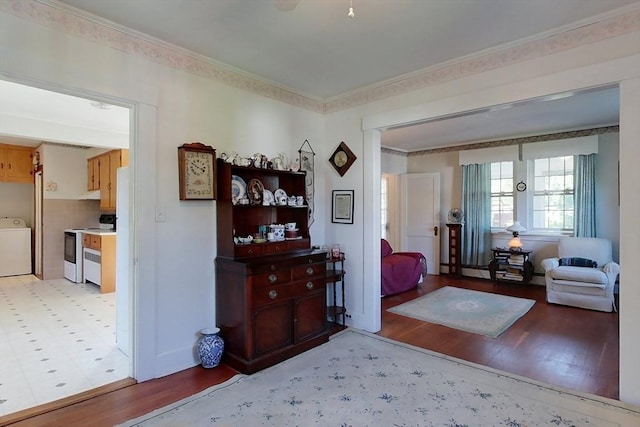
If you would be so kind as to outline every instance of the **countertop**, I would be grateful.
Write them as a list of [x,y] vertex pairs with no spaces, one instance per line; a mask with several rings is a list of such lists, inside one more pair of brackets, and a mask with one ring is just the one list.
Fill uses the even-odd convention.
[[85,234],[98,235],[117,235],[116,231],[114,231],[103,229],[87,229],[85,230],[81,230],[81,232]]

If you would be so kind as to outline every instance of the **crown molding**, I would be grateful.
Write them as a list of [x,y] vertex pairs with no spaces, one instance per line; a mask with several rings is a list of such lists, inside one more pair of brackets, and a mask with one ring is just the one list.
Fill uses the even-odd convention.
[[80,10],[55,0],[0,0],[0,12],[6,12],[18,17],[58,31],[88,40],[102,46],[109,47],[162,65],[216,81],[259,95],[319,113],[324,113],[324,102],[315,98],[278,85],[277,84],[188,50]]
[[0,12],[5,12],[26,20],[94,42],[159,64],[223,83],[265,97],[322,114],[331,113],[351,108],[484,72],[626,34],[640,31],[640,7],[635,5],[615,10],[599,16],[525,39],[479,52],[391,79],[335,97],[322,100],[276,84],[259,77],[171,44],[53,0],[0,0]]
[[477,74],[555,53],[564,51],[607,39],[620,36],[640,30],[640,6],[620,9],[621,14],[610,16],[611,14],[601,15],[600,19],[588,24],[581,21],[580,26],[557,33],[548,32],[526,40],[522,40],[482,51],[378,83],[329,100],[325,104],[325,114],[384,99]]
[[506,139],[472,143],[453,146],[430,149],[415,151],[408,153],[390,149],[383,149],[382,152],[387,152],[391,154],[402,155],[406,157],[422,156],[430,154],[469,150],[483,148],[506,146],[564,139],[574,138],[611,133],[619,133],[619,125],[612,125],[594,128],[566,131],[540,135],[536,135]]

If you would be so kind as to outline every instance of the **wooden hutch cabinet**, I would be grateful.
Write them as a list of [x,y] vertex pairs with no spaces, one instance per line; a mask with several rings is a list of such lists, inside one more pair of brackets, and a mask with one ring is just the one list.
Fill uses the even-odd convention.
[[[278,188],[290,195],[305,195],[305,173],[273,170],[232,165],[219,159],[217,167],[217,219],[216,300],[217,325],[225,342],[224,361],[240,372],[253,373],[328,341],[326,295],[326,252],[311,251],[308,224],[308,206],[248,204],[233,203],[232,192],[232,176],[240,177],[246,184],[254,179],[260,180],[264,188],[274,192]],[[241,244],[234,241],[234,237],[244,237],[257,233],[261,225],[283,224],[289,222],[297,222],[298,237],[294,239]]]

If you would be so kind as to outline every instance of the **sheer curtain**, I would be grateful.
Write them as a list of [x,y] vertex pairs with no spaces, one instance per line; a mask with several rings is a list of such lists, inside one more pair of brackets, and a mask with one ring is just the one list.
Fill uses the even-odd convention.
[[491,224],[490,220],[491,210],[491,184],[490,163],[474,164],[462,165],[462,207],[465,217],[465,223],[463,227],[462,252],[461,264],[472,266],[487,266],[491,253]]
[[595,198],[595,186],[596,178],[595,174],[596,158],[597,154],[589,154],[575,156],[574,175],[574,181],[575,201],[574,209],[575,213],[574,222],[574,235],[577,237],[596,237]]

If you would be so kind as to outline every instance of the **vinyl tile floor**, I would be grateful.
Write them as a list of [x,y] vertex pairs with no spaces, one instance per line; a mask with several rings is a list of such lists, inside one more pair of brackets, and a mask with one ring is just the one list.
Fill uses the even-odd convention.
[[0,278],[0,416],[8,414],[69,396],[127,378],[130,371],[129,359],[117,348],[115,340],[115,293],[102,294],[96,285],[74,283],[65,279],[42,281],[31,275]]

